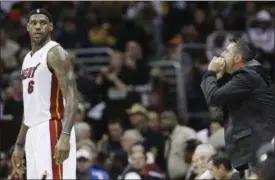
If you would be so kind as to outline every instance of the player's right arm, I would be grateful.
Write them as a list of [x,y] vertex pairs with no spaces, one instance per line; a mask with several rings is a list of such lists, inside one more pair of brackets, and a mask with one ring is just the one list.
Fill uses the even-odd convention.
[[13,167],[19,175],[22,175],[24,172],[25,167],[24,166],[24,150],[26,135],[28,130],[28,126],[25,125],[23,120],[18,136],[14,147],[14,151],[11,159]]

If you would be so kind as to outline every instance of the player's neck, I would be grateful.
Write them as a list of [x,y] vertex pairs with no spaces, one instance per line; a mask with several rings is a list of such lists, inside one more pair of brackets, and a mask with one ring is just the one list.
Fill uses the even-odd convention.
[[37,44],[33,42],[31,42],[32,52],[31,50],[31,55],[32,55],[40,49],[52,39],[48,38],[42,43],[41,44]]

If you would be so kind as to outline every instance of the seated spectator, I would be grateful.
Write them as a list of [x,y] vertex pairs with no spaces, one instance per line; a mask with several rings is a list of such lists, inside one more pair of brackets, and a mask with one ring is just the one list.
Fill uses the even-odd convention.
[[108,179],[109,177],[108,173],[103,169],[96,167],[96,158],[98,158],[86,149],[79,149],[77,152],[76,156],[77,158],[77,179],[89,179],[93,180]]
[[79,103],[76,115],[74,121],[76,123],[83,122],[85,119],[85,108],[83,104]]
[[76,141],[84,140],[85,139],[90,139],[91,137],[91,133],[92,135],[91,129],[88,123],[84,122],[79,122],[74,125],[76,137]]
[[184,151],[184,159],[187,164],[188,164],[189,168],[186,175],[185,179],[188,180],[194,179],[196,176],[196,174],[195,174],[193,169],[191,165],[192,161],[192,158],[195,150],[197,146],[201,144],[201,142],[197,139],[191,139],[187,141],[186,144]]
[[130,109],[127,110],[128,116],[129,114],[129,118],[132,128],[138,129],[137,130],[144,135],[148,130],[148,117],[146,108],[145,108],[140,104],[133,104]]
[[196,178],[194,179],[209,179],[213,178],[210,172],[209,167],[209,161],[211,157],[215,154],[215,149],[209,144],[202,144],[198,146],[197,147],[192,158],[192,167],[196,175]]
[[138,142],[144,142],[144,138],[142,136],[137,130],[131,129],[130,130],[126,130],[121,138],[121,144],[123,148],[123,149],[127,154],[129,157],[131,153],[131,149],[132,145]]
[[232,179],[232,180],[236,179],[240,179],[239,173],[235,170],[232,167],[230,159],[227,153],[223,152],[217,152],[217,153],[213,155],[210,161],[211,165],[210,171],[212,176],[216,179]]
[[265,144],[258,150],[257,155],[257,168],[256,168],[254,173],[256,173],[253,178],[254,179],[258,179],[273,180],[275,176],[275,170],[274,172],[275,162],[275,158],[274,145],[272,144]]
[[164,175],[161,173],[160,169],[157,165],[153,164],[147,164],[146,161],[146,155],[144,152],[136,151],[137,152],[133,152],[131,156],[132,161],[131,162],[131,167],[122,179],[126,179],[125,180],[129,179],[133,179],[134,176],[135,178],[136,179],[142,179],[146,180],[155,179],[155,180],[164,179]]
[[110,121],[108,124],[108,135],[103,135],[101,140],[99,141],[97,145],[100,152],[102,152],[107,155],[113,153],[119,152],[122,151],[122,147],[120,141],[123,134],[123,129],[119,121]]
[[164,155],[167,162],[167,174],[170,180],[171,179],[184,179],[189,168],[188,165],[183,158],[184,154],[183,147],[186,146],[186,142],[191,139],[197,139],[196,132],[192,129],[188,127],[184,126],[178,124],[178,120],[176,114],[170,111],[166,111],[161,114],[161,126],[164,132],[168,135],[165,146],[165,153]]

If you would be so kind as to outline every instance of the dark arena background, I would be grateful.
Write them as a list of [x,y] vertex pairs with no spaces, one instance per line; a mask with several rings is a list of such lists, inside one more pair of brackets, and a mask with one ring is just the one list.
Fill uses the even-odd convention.
[[[0,14],[0,45],[1,49],[0,64],[0,179],[24,179],[25,175],[18,175],[12,167],[10,159],[13,153],[13,149],[23,118],[23,106],[22,85],[20,76],[22,64],[25,56],[31,49],[29,36],[26,29],[28,12],[37,8],[44,8],[52,15],[54,23],[54,29],[52,33],[52,39],[64,47],[73,61],[78,89],[80,93],[81,98],[75,118],[75,126],[77,145],[77,179],[168,179],[172,180],[181,179],[194,179],[202,172],[209,171],[204,179],[213,178],[214,169],[209,170],[209,162],[192,161],[192,156],[199,143],[205,153],[200,155],[211,158],[215,151],[224,152],[224,127],[228,119],[228,112],[208,106],[200,87],[202,77],[213,57],[220,55],[231,38],[242,37],[250,40],[257,50],[257,59],[268,71],[274,83],[275,56],[274,51],[274,23],[275,7],[274,2],[234,1],[230,2],[162,1],[85,1],[56,2],[46,1],[37,2],[27,1],[1,1]],[[179,133],[166,134],[165,125],[173,126],[173,122]],[[257,176],[257,174],[245,173],[246,177],[251,176]],[[163,124],[165,118],[170,121]],[[187,132],[184,128],[190,128]]]

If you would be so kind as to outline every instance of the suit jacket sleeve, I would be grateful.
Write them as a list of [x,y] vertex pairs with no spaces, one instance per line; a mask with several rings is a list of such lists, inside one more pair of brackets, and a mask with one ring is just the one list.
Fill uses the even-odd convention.
[[234,75],[231,80],[230,80],[222,86],[220,88],[218,85],[216,74],[216,73],[212,71],[208,71],[204,76],[202,81],[201,83],[201,87],[207,102],[210,106],[215,106],[217,107],[224,106],[235,101],[238,101],[245,98],[251,94],[252,87],[248,80],[247,75],[245,72],[239,72]]

